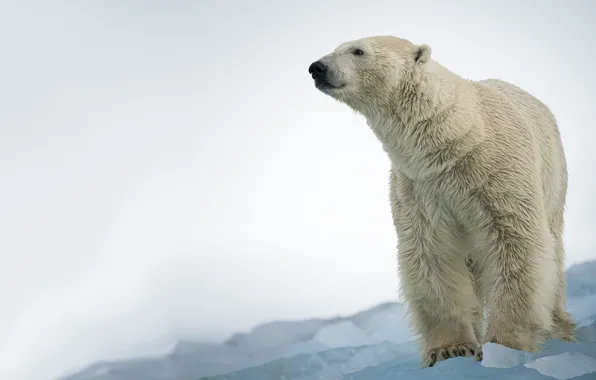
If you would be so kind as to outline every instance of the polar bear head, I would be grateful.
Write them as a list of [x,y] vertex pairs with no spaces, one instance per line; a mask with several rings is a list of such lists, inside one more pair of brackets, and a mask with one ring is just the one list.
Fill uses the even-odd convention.
[[404,96],[404,88],[411,87],[417,83],[417,74],[430,59],[432,49],[427,45],[415,45],[406,40],[391,36],[375,36],[342,43],[334,51],[314,62],[309,66],[309,71],[317,88],[324,93],[349,106],[359,113],[367,114],[374,109],[385,108],[388,104],[394,102],[396,96]]

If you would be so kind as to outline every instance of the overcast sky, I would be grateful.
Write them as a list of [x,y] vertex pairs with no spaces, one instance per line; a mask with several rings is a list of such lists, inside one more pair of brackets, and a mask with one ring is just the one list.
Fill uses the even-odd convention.
[[498,77],[521,86],[547,103],[559,120],[568,159],[570,175],[566,236],[569,264],[596,257],[595,149],[596,127],[596,31],[593,23],[596,5],[589,1],[542,1],[538,7],[527,1],[226,1],[222,0],[172,1],[18,2],[5,0],[0,4],[0,174],[0,307],[0,379],[43,380],[94,361],[164,352],[178,338],[216,340],[264,321],[347,314],[396,297],[395,239],[388,201],[388,159],[361,117],[315,89],[307,70],[310,63],[345,41],[370,35],[389,34],[432,45],[433,57],[460,75],[473,79]]

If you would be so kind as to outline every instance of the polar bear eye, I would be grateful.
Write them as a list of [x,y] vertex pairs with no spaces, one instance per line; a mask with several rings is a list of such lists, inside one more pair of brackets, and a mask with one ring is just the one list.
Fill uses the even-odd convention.
[[361,49],[354,49],[352,53],[354,54],[352,55],[355,55],[360,56],[364,54],[364,51]]

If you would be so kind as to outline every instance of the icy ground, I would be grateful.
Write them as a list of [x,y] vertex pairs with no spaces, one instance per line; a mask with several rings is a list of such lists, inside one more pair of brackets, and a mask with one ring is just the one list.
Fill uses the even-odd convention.
[[412,338],[405,321],[405,308],[396,303],[387,303],[348,317],[329,319],[315,319],[292,322],[276,322],[260,325],[247,334],[236,334],[222,344],[204,344],[196,342],[180,342],[167,357],[94,364],[83,371],[62,380],[246,380],[335,379],[367,380],[412,379],[420,380],[461,379],[589,379],[596,380],[596,260],[571,267],[568,271],[568,308],[579,323],[578,344],[550,340],[541,353],[533,355],[492,344],[484,345],[484,360],[479,363],[470,358],[448,359],[432,368],[420,369],[416,343]]

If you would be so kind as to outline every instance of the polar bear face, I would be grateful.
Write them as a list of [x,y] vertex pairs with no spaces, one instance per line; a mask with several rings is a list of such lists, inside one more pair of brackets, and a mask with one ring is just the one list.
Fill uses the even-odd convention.
[[365,38],[343,43],[336,48],[333,52],[321,58],[310,65],[309,71],[317,88],[324,93],[340,101],[361,112],[368,108],[387,103],[403,82],[415,69],[417,64],[422,64],[429,60],[431,51],[429,46],[425,45],[417,46],[405,40],[390,36],[378,36]]

